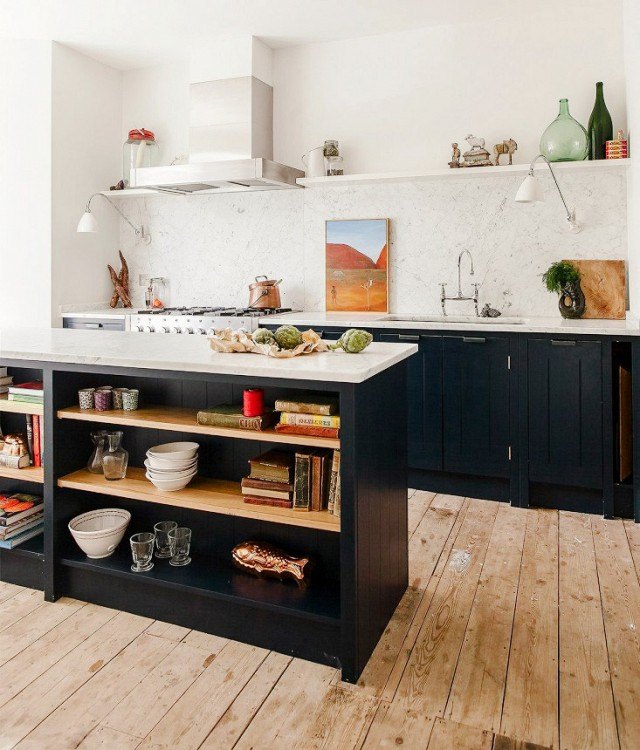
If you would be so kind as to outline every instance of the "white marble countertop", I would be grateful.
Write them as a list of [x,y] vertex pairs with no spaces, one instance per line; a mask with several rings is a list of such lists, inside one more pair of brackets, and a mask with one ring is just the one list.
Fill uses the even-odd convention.
[[105,307],[97,307],[89,309],[66,310],[60,313],[62,318],[88,318],[107,317],[124,318],[128,315],[139,314],[138,308],[124,308],[120,307],[112,308],[107,306]]
[[[286,313],[264,317],[259,320],[259,325],[280,325],[287,323],[300,327],[326,328],[331,326],[342,327],[415,330],[478,331],[533,333],[581,334],[623,336],[640,336],[640,328],[631,321],[594,319],[582,320],[565,320],[560,317],[516,318],[503,317],[495,318],[460,317],[452,315],[446,319],[438,316],[415,316],[426,320],[398,320],[399,317],[411,318],[411,314],[352,313],[301,312],[299,313]],[[390,316],[396,319],[389,320]]]
[[0,360],[25,360],[39,362],[68,363],[178,371],[185,371],[254,377],[277,378],[311,381],[360,383],[402,361],[418,351],[415,344],[373,343],[361,354],[350,354],[340,351],[321,353],[287,359],[277,359],[254,354],[224,354],[211,351],[207,338],[179,334],[147,335],[132,332],[94,331],[62,329],[0,329]]

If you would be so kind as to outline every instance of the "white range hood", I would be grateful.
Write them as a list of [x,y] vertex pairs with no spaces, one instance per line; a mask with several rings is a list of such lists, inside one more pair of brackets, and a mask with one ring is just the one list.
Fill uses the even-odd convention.
[[144,188],[180,194],[210,194],[299,188],[295,180],[304,176],[304,171],[273,162],[273,88],[252,75],[190,84],[189,164],[131,169],[130,188]]

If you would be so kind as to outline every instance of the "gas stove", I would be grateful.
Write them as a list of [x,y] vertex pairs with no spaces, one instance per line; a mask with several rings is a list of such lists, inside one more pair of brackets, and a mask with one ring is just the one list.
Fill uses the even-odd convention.
[[291,308],[241,308],[207,307],[194,306],[196,307],[178,307],[146,310],[131,316],[130,330],[135,332],[156,333],[172,333],[210,335],[216,330],[226,328],[243,329],[249,332],[256,330],[260,318],[281,313],[292,312]]

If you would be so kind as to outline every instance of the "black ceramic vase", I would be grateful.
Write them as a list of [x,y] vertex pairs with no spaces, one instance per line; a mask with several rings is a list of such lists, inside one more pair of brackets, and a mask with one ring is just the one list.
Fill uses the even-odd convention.
[[581,318],[585,311],[586,306],[584,294],[579,282],[565,286],[560,293],[558,305],[562,317],[566,319],[576,319]]

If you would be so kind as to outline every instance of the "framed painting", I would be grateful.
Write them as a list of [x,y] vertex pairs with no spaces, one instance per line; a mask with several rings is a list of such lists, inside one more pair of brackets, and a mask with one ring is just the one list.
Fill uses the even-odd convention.
[[348,220],[326,220],[326,310],[334,312],[341,311],[353,311],[388,312],[388,265],[389,219],[350,219]]

